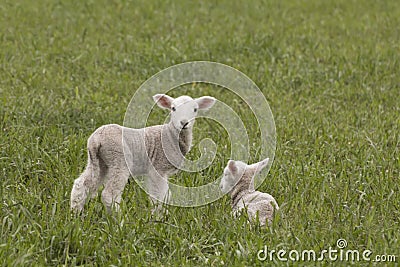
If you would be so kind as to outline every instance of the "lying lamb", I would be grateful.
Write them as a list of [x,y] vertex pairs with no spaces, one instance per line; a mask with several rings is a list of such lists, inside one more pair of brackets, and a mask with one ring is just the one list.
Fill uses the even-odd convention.
[[213,106],[216,100],[212,97],[206,96],[194,99],[188,96],[181,96],[175,99],[167,95],[157,94],[152,97],[159,107],[171,110],[170,123],[138,129],[129,128],[114,124],[100,126],[89,138],[87,143],[88,157],[87,165],[83,173],[75,180],[71,193],[71,210],[78,212],[82,211],[88,196],[94,197],[99,187],[103,184],[102,201],[109,213],[113,207],[118,211],[122,193],[130,175],[145,175],[148,179],[146,185],[152,199],[157,203],[155,210],[160,210],[162,201],[167,202],[169,197],[168,177],[178,171],[179,163],[183,162],[184,156],[190,149],[192,141],[192,128],[199,109],[206,110]]
[[255,164],[248,165],[243,162],[230,160],[224,170],[224,175],[220,184],[221,191],[224,193],[229,193],[231,197],[231,203],[234,215],[238,216],[243,209],[247,209],[248,217],[252,220],[256,219],[258,213],[259,222],[261,226],[265,226],[266,222],[271,223],[273,217],[274,211],[279,209],[278,204],[272,196],[266,193],[255,191],[254,186],[254,177],[269,163],[269,158],[267,158]]

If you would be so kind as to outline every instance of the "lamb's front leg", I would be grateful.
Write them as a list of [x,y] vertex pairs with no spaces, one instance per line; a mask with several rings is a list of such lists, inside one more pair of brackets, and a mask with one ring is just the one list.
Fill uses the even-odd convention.
[[163,207],[163,203],[168,203],[170,198],[170,193],[168,183],[168,176],[163,176],[154,170],[148,174],[148,178],[146,183],[147,191],[150,195],[150,200],[154,206],[152,210],[152,214],[160,215],[162,214],[166,214],[167,210]]

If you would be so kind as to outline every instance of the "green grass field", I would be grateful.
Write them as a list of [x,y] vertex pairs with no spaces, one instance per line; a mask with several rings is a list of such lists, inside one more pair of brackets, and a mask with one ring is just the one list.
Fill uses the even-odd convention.
[[[270,250],[320,250],[335,248],[338,238],[347,239],[349,249],[361,251],[368,249],[375,255],[395,255],[398,265],[400,261],[400,198],[399,192],[400,148],[400,6],[397,1],[347,0],[325,1],[248,1],[244,3],[229,1],[25,1],[4,1],[0,3],[0,196],[0,261],[3,266],[269,266],[271,262],[258,260],[257,254],[266,244]],[[72,185],[86,164],[86,140],[98,126],[110,123],[122,124],[127,105],[139,86],[158,71],[175,64],[195,60],[207,60],[227,64],[245,73],[259,86],[268,100],[275,119],[277,135],[277,147],[274,162],[266,180],[259,189],[275,196],[281,208],[270,228],[262,229],[246,224],[246,218],[231,219],[229,197],[225,197],[209,205],[196,208],[169,207],[169,216],[160,222],[151,218],[148,197],[133,180],[125,188],[121,214],[107,216],[99,197],[88,203],[84,218],[70,216],[69,197]],[[202,174],[181,173],[171,178],[178,183],[195,185],[218,178],[230,155],[220,147],[226,142],[225,133],[202,127],[209,124],[200,121],[195,127],[195,143],[207,135],[220,145],[214,164]],[[348,265],[353,262],[338,261],[308,262],[280,261],[275,257],[277,265]],[[210,94],[224,101],[224,92],[198,86],[196,94]],[[160,112],[150,122],[163,123],[166,113]],[[232,103],[239,114],[248,114],[247,107]],[[256,125],[249,116],[248,127]],[[355,264],[381,264],[362,261]],[[195,146],[193,156],[199,151]]]

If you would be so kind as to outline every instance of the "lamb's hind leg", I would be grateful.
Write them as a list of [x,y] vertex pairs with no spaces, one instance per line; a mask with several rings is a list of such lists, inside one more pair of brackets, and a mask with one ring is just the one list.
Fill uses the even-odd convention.
[[71,193],[71,210],[75,212],[80,212],[82,211],[88,197],[89,196],[94,196],[97,192],[99,186],[103,183],[104,175],[106,168],[99,156],[98,152],[100,146],[93,134],[88,140],[88,162],[86,167],[84,171],[74,182],[73,187]]
[[70,203],[70,207],[72,211],[78,213],[82,211],[86,201],[87,197],[87,190],[85,187],[84,183],[85,179],[89,175],[89,170],[85,169],[85,171],[81,174],[79,178],[75,179],[71,193]]
[[126,184],[127,184],[128,180],[130,174],[128,169],[121,163],[120,167],[113,167],[108,170],[107,176],[104,188],[102,192],[102,202],[106,208],[107,212],[111,212],[113,207],[117,211],[119,211],[119,205],[122,198],[122,194]]
[[74,182],[73,187],[71,193],[71,210],[78,213],[82,211],[86,202],[88,197],[91,196],[91,197],[95,196],[98,189],[101,184],[102,180],[101,173],[103,173],[99,170],[96,170],[97,166],[95,166],[89,161],[84,171]]

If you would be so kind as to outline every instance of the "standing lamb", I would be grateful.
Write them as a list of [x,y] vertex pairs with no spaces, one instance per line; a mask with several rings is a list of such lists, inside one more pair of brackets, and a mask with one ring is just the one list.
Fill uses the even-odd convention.
[[94,197],[99,187],[103,184],[102,201],[109,213],[114,208],[118,211],[122,193],[130,175],[143,175],[147,177],[146,186],[152,200],[157,203],[153,211],[161,208],[161,202],[168,202],[169,194],[168,177],[177,172],[180,164],[184,159],[184,155],[191,149],[193,125],[199,109],[206,110],[213,106],[216,100],[212,97],[206,96],[194,99],[188,96],[181,96],[175,99],[165,94],[157,94],[152,97],[159,107],[170,110],[170,123],[138,129],[129,128],[114,124],[101,126],[90,136],[87,143],[88,159],[87,165],[83,173],[75,180],[71,193],[71,210],[78,212],[82,211],[88,196]]
[[238,216],[243,209],[247,209],[248,217],[252,220],[256,219],[258,214],[259,222],[261,226],[265,226],[266,222],[271,223],[273,217],[274,211],[279,209],[278,204],[272,196],[266,193],[255,191],[254,186],[254,177],[269,163],[269,157],[259,162],[249,165],[243,162],[230,160],[224,170],[224,174],[220,184],[221,191],[224,193],[229,193],[231,197],[231,204],[234,216]]

